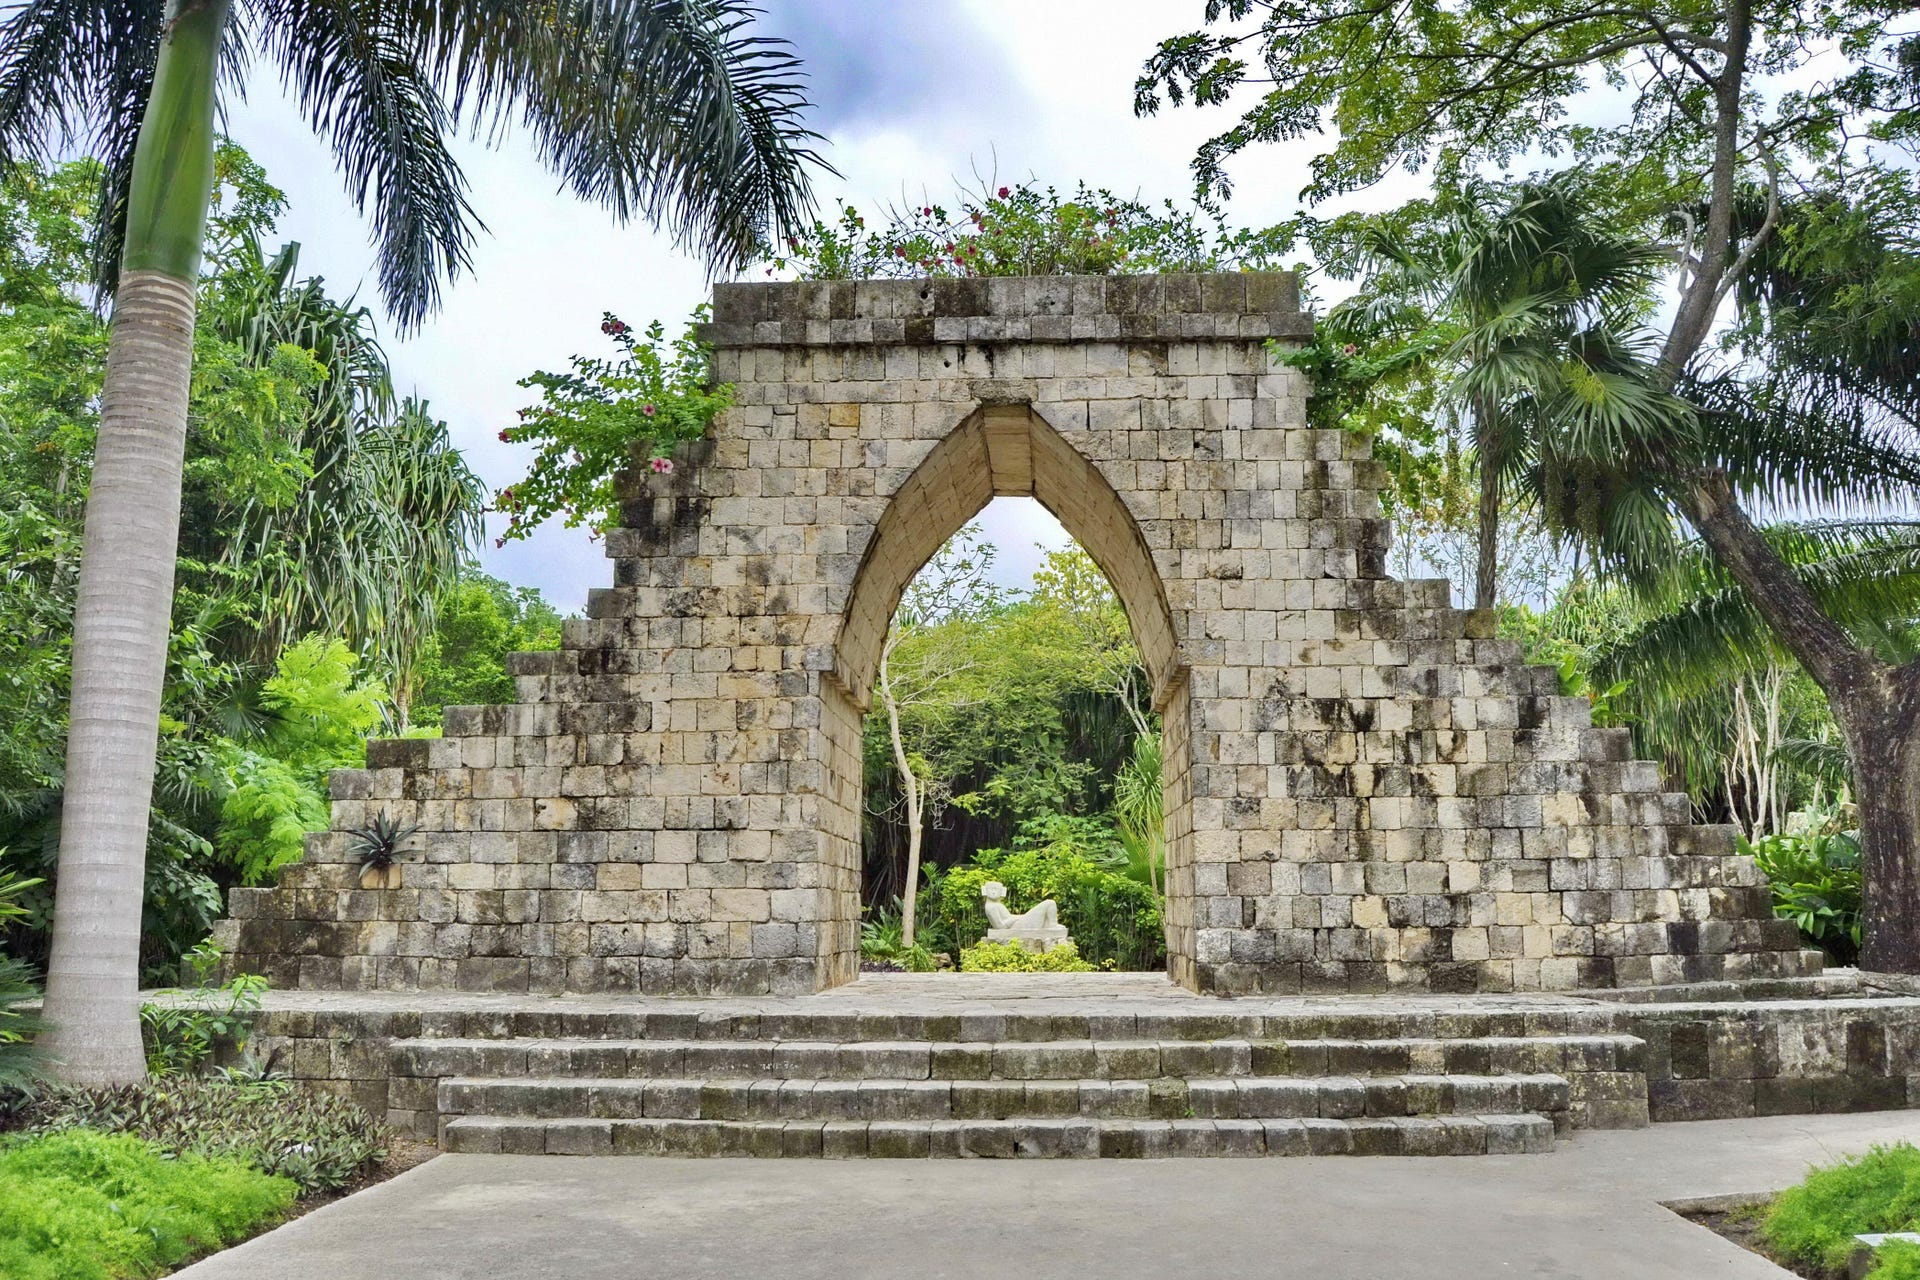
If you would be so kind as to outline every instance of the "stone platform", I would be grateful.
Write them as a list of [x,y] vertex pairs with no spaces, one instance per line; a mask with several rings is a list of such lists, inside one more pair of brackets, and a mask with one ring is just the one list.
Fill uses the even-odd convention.
[[1113,1157],[1546,1152],[1570,1128],[1636,1128],[1649,1122],[1920,1107],[1920,996],[1885,991],[1844,970],[1814,979],[1556,994],[1205,998],[1155,975],[874,975],[811,997],[690,998],[296,991],[270,993],[255,1044],[281,1070],[317,1088],[350,1094],[402,1131],[463,1152],[868,1157]]

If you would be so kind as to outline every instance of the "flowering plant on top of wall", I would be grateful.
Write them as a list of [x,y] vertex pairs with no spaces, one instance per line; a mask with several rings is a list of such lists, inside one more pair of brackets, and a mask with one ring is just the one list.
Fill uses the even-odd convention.
[[672,472],[671,452],[681,442],[700,438],[733,399],[733,386],[712,384],[710,349],[695,336],[707,308],[698,309],[680,336],[668,342],[663,325],[656,320],[640,335],[611,312],[604,315],[600,328],[619,350],[615,358],[573,356],[567,373],[536,372],[519,381],[519,386],[539,389],[540,402],[520,411],[518,423],[499,432],[502,442],[535,444],[537,453],[526,477],[495,494],[496,509],[508,515],[508,525],[496,545],[528,536],[541,522],[558,515],[570,528],[589,523],[598,533],[617,524],[616,476],[638,466],[652,473]]
[[961,190],[950,204],[927,200],[879,213],[873,227],[859,210],[842,202],[839,215],[763,250],[768,274],[787,273],[802,279],[835,279],[1137,274],[1280,268],[1278,255],[1291,247],[1291,238],[1276,231],[1234,231],[1217,212],[1165,202],[1158,207],[1078,183],[1071,196],[1031,182],[997,186],[984,181],[978,191]]

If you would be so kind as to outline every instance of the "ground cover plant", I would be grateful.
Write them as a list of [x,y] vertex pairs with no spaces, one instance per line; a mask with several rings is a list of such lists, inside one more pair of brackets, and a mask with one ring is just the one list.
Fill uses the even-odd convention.
[[[1779,1194],[1765,1214],[1759,1236],[1781,1259],[1803,1269],[1803,1274],[1844,1276],[1855,1249],[1855,1234],[1920,1231],[1920,1148],[1904,1143],[1881,1147],[1812,1171],[1802,1183]],[[1920,1246],[1893,1244],[1881,1250],[1867,1280],[1913,1280],[1920,1275]]]
[[251,1234],[282,1216],[294,1203],[298,1189],[292,1180],[267,1174],[237,1159],[165,1152],[135,1137],[77,1129],[10,1141],[0,1151],[0,1274],[15,1280],[117,1280],[154,1275]]
[[1101,967],[1082,958],[1076,945],[1071,941],[1058,944],[1043,951],[1034,951],[1017,942],[981,941],[962,950],[959,968],[964,972],[1023,973],[1065,973],[1098,971]]
[[256,1170],[292,1180],[302,1195],[341,1189],[385,1159],[391,1140],[384,1126],[348,1098],[310,1091],[282,1078],[243,1079],[217,1075],[154,1080],[118,1087],[55,1086],[37,1092],[21,1109],[17,1120],[27,1132],[58,1132],[80,1129],[138,1137],[162,1152],[234,1159]]

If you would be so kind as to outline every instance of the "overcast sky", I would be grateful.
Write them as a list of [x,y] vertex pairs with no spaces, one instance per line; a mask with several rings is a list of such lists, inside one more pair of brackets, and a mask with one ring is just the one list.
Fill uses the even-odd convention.
[[[820,183],[825,209],[838,197],[872,206],[925,190],[940,196],[978,172],[1001,181],[1029,178],[1069,188],[1079,180],[1153,200],[1189,192],[1188,163],[1197,144],[1232,119],[1228,112],[1181,110],[1138,121],[1131,115],[1132,80],[1157,39],[1197,24],[1203,5],[1197,0],[766,0],[766,26],[793,40],[808,69],[826,156],[845,176]],[[475,208],[488,227],[475,249],[473,271],[448,290],[442,311],[416,336],[401,342],[381,325],[400,386],[426,396],[484,480],[497,487],[521,476],[531,450],[498,442],[497,434],[531,398],[515,381],[533,369],[561,369],[570,353],[600,351],[599,316],[610,309],[639,326],[656,317],[674,324],[707,295],[703,268],[644,225],[617,226],[605,211],[561,194],[520,138],[493,151],[470,145],[462,153]],[[301,269],[379,307],[365,225],[342,192],[333,162],[270,78],[260,77],[229,120],[229,132],[261,161],[292,201],[280,233],[302,244]],[[585,534],[553,527],[503,550],[485,547],[484,566],[516,584],[539,587],[562,609],[580,609],[588,588],[611,582],[611,568]],[[1269,147],[1241,158],[1231,215],[1238,225],[1265,225],[1293,211],[1309,147]],[[1023,585],[1036,559],[1033,541],[1062,542],[1060,527],[1030,500],[1001,500],[987,520],[1006,578]],[[1370,204],[1407,194],[1402,187],[1373,193]]]

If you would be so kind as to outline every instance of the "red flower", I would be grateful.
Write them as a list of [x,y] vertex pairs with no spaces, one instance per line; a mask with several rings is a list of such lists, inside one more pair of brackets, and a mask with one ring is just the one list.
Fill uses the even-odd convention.
[[498,434],[498,439],[502,442],[510,442],[508,430],[502,429]]
[[503,548],[506,540],[504,537],[499,537],[495,539],[496,550]]
[[1006,186],[1001,186],[998,190],[997,194],[999,198],[1004,199],[1010,195],[1010,188]]
[[931,217],[933,214],[933,209],[930,207],[924,207],[922,211],[923,216]]

